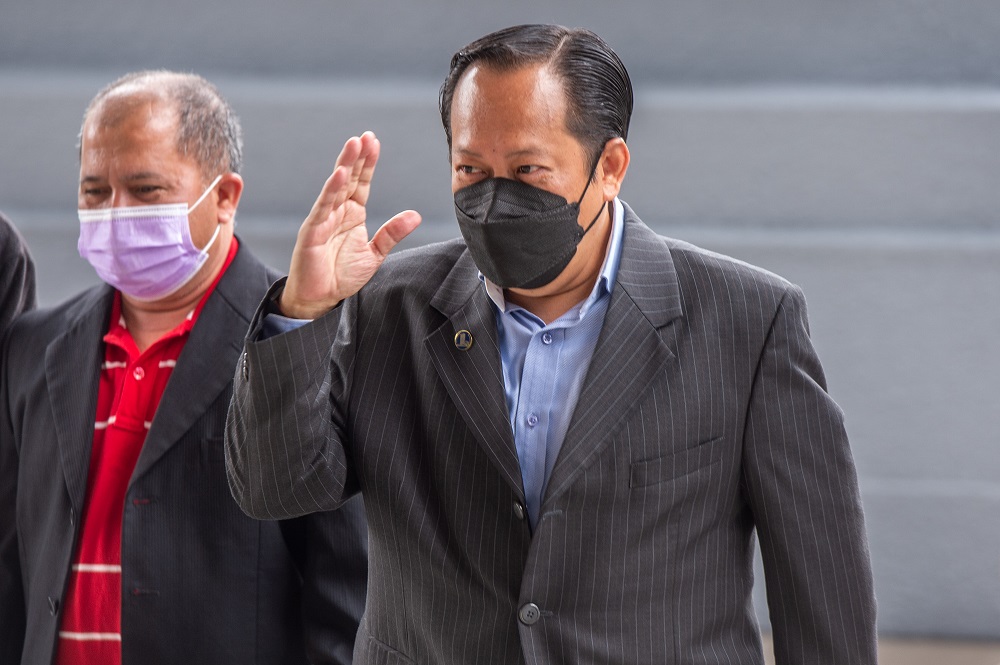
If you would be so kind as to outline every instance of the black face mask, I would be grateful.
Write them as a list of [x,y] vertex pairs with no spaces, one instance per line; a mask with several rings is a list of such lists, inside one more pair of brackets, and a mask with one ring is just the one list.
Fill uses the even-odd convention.
[[604,211],[604,205],[585,230],[581,228],[578,221],[580,203],[590,185],[590,178],[577,203],[569,203],[565,198],[516,180],[504,178],[489,178],[458,190],[454,195],[456,214],[461,231],[476,265],[485,277],[502,288],[538,288],[551,282],[565,269],[575,254],[578,244]]

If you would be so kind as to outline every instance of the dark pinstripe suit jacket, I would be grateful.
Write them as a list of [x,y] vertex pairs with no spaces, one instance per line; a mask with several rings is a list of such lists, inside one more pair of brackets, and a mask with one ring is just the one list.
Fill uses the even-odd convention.
[[[858,487],[840,410],[825,391],[823,373],[809,339],[803,297],[795,286],[760,269],[654,234],[626,208],[623,255],[606,319],[566,439],[552,473],[534,534],[523,517],[524,495],[505,402],[494,314],[465,245],[457,241],[400,253],[389,260],[362,291],[325,316],[295,331],[261,341],[252,327],[237,379],[226,432],[230,482],[240,506],[258,517],[287,517],[337,506],[358,487],[364,496],[370,529],[369,599],[354,656],[358,663],[484,664],[489,663],[755,664],[764,662],[751,597],[754,528],[760,536],[777,657],[780,663],[875,663],[874,600]],[[464,352],[453,343],[456,330],[470,330],[475,344]],[[256,322],[272,305],[265,299]]]
[[[122,533],[122,608],[123,660],[124,664],[229,665],[305,663],[307,651],[313,662],[348,663],[364,603],[366,566],[364,515],[357,500],[345,514],[328,513],[282,523],[253,521],[239,510],[229,492],[224,464],[223,431],[233,372],[250,316],[275,276],[242,247],[204,308],[166,389],[131,480],[126,499]],[[15,323],[3,348],[0,389],[0,664],[46,664],[52,661],[62,597],[83,507],[94,424],[98,380],[113,290],[101,285],[53,309],[29,313]]]

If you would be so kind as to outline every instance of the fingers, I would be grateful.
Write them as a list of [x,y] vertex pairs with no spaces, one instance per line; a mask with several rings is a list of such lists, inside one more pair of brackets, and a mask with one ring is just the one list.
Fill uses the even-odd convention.
[[[335,163],[335,169],[339,167],[345,166],[352,170],[362,151],[364,141],[361,137],[353,136],[346,141],[344,146]],[[370,135],[370,132],[365,133]]]
[[[343,148],[337,158],[337,162],[334,173],[339,169],[344,168],[349,174],[346,181],[346,189],[345,202],[349,197],[364,207],[368,202],[368,194],[371,189],[372,178],[381,148],[381,144],[373,132],[366,132],[359,136],[353,136],[346,141]],[[335,208],[343,201],[334,204]]]
[[[352,173],[352,179],[357,183],[351,197],[361,205],[366,205],[374,172],[380,153],[380,143],[373,133],[369,131],[361,135],[362,150],[356,163],[355,169]],[[356,166],[360,163],[360,167]]]
[[383,224],[368,243],[373,252],[382,259],[402,240],[421,224],[421,216],[416,211],[408,210],[399,213]]
[[343,203],[347,196],[345,190],[349,180],[349,171],[344,167],[338,166],[324,184],[319,195],[302,227],[314,227],[325,223],[334,209]]
[[[323,229],[327,223],[343,221],[343,206],[349,199],[364,207],[367,202],[372,178],[380,150],[380,144],[374,134],[368,130],[359,137],[352,137],[346,141],[342,150],[337,159],[335,169],[324,185],[300,231],[312,237],[317,233],[329,233],[332,229]],[[363,223],[364,216],[350,216],[354,223]],[[313,241],[317,242],[322,240],[314,237]]]

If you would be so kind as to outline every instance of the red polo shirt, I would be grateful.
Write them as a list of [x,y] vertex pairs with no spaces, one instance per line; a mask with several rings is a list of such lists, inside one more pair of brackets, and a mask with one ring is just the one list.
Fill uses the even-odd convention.
[[131,476],[160,401],[177,361],[202,308],[235,256],[239,244],[234,238],[222,269],[199,302],[182,323],[141,353],[128,330],[121,312],[121,294],[115,293],[108,330],[104,337],[105,353],[101,369],[93,441],[79,538],[64,599],[57,654],[56,665],[117,665],[121,663],[121,535],[125,496]]

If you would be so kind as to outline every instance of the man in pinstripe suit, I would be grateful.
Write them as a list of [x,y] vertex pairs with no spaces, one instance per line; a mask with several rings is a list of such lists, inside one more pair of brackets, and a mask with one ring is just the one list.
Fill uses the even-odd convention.
[[632,104],[631,83],[618,57],[593,33],[554,26],[517,26],[481,38],[456,54],[441,93],[442,119],[450,146],[456,212],[463,239],[386,256],[420,221],[412,210],[398,214],[368,239],[364,210],[380,144],[370,132],[349,140],[296,241],[289,277],[273,286],[253,321],[237,374],[226,432],[231,489],[244,511],[261,518],[280,518],[333,508],[360,490],[369,516],[371,574],[368,601],[355,652],[357,663],[630,663],[763,663],[761,643],[751,603],[753,537],[760,536],[777,661],[783,665],[875,663],[874,599],[857,481],[840,411],[825,390],[823,373],[809,338],[801,290],[771,273],[651,232],[617,195],[628,168],[627,130]]

